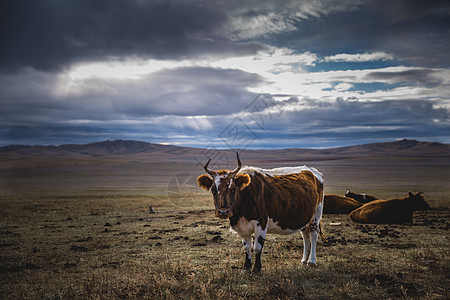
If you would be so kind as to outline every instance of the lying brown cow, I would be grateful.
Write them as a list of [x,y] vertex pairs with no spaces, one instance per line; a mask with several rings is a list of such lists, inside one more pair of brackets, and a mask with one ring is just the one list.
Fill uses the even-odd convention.
[[339,196],[337,195],[328,194],[324,196],[324,203],[323,214],[349,214],[354,210],[362,206],[362,203],[352,198]]
[[351,192],[349,189],[347,189],[344,196],[347,197],[352,198],[362,203],[368,203],[375,200],[379,200],[378,199],[377,197],[365,194],[359,194]]
[[350,213],[350,217],[353,221],[358,223],[387,224],[392,224],[413,223],[413,212],[417,210],[425,210],[429,209],[429,205],[425,201],[423,196],[420,192],[415,195],[409,192],[409,196],[401,199],[383,200],[376,200],[366,204]]

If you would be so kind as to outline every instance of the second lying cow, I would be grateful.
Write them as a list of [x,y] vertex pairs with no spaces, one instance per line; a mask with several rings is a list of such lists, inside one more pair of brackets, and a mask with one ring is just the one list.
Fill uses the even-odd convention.
[[375,200],[378,200],[378,198],[374,196],[366,194],[359,194],[351,192],[349,189],[347,189],[344,196],[347,197],[352,198],[362,203],[368,203]]

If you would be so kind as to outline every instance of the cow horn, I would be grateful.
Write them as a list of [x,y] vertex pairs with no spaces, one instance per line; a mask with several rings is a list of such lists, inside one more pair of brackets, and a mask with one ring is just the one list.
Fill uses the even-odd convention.
[[211,160],[210,158],[206,164],[205,164],[203,168],[204,168],[205,172],[212,176],[214,179],[217,174],[216,172],[208,169],[208,166]]
[[236,152],[237,159],[238,163],[238,166],[231,172],[233,173],[232,178],[234,178],[237,173],[238,173],[241,168],[241,163],[238,152]]

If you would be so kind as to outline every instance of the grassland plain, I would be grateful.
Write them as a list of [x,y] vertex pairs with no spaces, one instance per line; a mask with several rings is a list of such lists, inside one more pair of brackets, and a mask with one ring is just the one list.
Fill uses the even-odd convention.
[[[227,221],[214,218],[211,196],[186,184],[168,197],[167,187],[159,183],[168,182],[182,170],[195,176],[201,173],[198,167],[172,165],[161,171],[154,165],[115,166],[111,165],[88,165],[81,168],[49,168],[41,167],[2,170],[9,176],[2,182],[0,233],[0,299],[168,299],[188,298],[197,299],[241,299],[252,298],[283,299],[448,299],[450,295],[449,229],[450,225],[450,194],[448,162],[430,160],[350,161],[311,163],[324,172],[327,180],[326,192],[342,194],[347,187],[387,198],[403,196],[409,191],[423,191],[432,208],[428,212],[415,212],[413,225],[363,225],[354,223],[345,215],[324,215],[323,223],[327,239],[318,243],[318,263],[316,267],[301,266],[302,243],[300,234],[288,236],[268,235],[264,250],[262,275],[254,276],[242,273],[243,255],[240,238],[229,230]],[[155,208],[155,213],[149,213],[149,205]]]

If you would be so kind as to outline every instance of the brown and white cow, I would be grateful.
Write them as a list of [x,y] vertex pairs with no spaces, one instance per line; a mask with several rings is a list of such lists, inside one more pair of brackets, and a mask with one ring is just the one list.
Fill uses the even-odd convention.
[[366,204],[350,213],[350,218],[355,222],[361,223],[384,224],[394,224],[413,223],[413,212],[417,210],[428,210],[429,206],[424,199],[423,195],[421,193],[413,194],[409,192],[407,197],[399,199],[383,200],[376,200]]
[[324,197],[324,203],[323,214],[348,214],[355,210],[364,204],[352,198],[346,197],[330,194],[326,194]]
[[378,199],[377,197],[365,194],[359,194],[351,192],[349,189],[347,189],[344,196],[347,197],[352,198],[362,203],[368,203],[375,200],[379,200]]
[[291,234],[300,231],[303,237],[304,250],[301,262],[305,264],[316,264],[316,245],[319,233],[322,237],[320,222],[322,216],[323,202],[323,175],[315,169],[304,166],[298,167],[277,168],[268,170],[252,167],[245,167],[241,169],[241,162],[237,153],[238,167],[232,171],[225,170],[215,171],[208,169],[209,161],[205,164],[204,169],[208,174],[204,174],[198,177],[197,181],[199,186],[213,194],[215,206],[215,216],[224,219],[229,219],[231,228],[241,236],[245,255],[244,269],[248,271],[252,268],[251,249],[252,236],[254,233],[254,243],[255,261],[252,272],[260,272],[262,267],[261,262],[261,256],[266,233],[285,234]]

